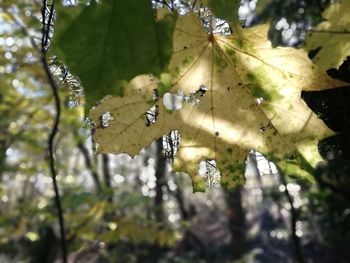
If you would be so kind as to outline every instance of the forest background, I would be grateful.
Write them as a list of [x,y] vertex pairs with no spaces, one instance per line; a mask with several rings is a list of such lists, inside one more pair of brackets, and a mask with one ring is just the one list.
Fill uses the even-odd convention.
[[[350,54],[349,17],[350,1],[311,0],[205,1],[63,1],[22,1],[1,0],[0,8],[0,262],[345,262],[349,258],[350,230],[350,196],[347,190],[349,170],[349,99],[350,62],[347,58]],[[269,22],[268,37],[274,47],[293,47],[287,52],[308,52],[309,59],[296,64],[303,70],[308,63],[314,63],[318,81],[311,90],[303,85],[314,78],[308,70],[296,90],[296,101],[301,98],[327,126],[317,126],[313,134],[319,163],[311,164],[296,153],[282,158],[277,154],[281,147],[273,145],[266,149],[251,141],[244,152],[244,169],[227,173],[216,156],[217,148],[207,156],[201,152],[186,158],[184,164],[178,165],[184,136],[186,132],[170,130],[166,133],[157,126],[168,112],[182,112],[188,107],[200,108],[217,89],[207,84],[180,94],[172,78],[173,52],[178,42],[181,21],[193,13],[202,29],[205,41],[214,47],[221,37],[237,36],[237,51],[261,59],[262,53],[251,53],[249,42],[271,49],[269,42],[244,35],[261,24]],[[132,112],[142,113],[138,119],[146,133],[129,136],[112,145],[112,151],[134,153],[133,144],[141,144],[144,136],[149,143],[133,158],[126,154],[111,154],[105,139],[116,135],[119,126],[109,126],[118,121],[117,112],[105,110],[116,103],[127,104],[140,94],[146,97],[141,108],[127,106],[128,118],[132,119]],[[269,109],[263,107],[275,94],[267,86],[281,84],[274,70],[269,71],[272,77],[266,81],[252,67],[252,76],[246,86],[254,96],[254,103],[268,115]],[[128,93],[135,85],[126,83],[140,74],[156,85],[157,95],[151,83],[151,93]],[[262,136],[282,131],[271,117],[270,122],[248,127]],[[119,60],[99,62],[100,52],[117,56]],[[293,65],[301,53],[293,53],[288,58],[289,65]],[[223,137],[228,127],[219,132],[215,130],[210,138]],[[108,22],[113,25],[106,34],[99,29]],[[173,101],[166,111],[162,107],[167,96]],[[269,52],[262,62],[269,65],[271,56]],[[105,95],[120,95],[124,97],[110,97],[98,103]],[[294,119],[283,120],[288,112],[281,113],[282,124]],[[212,65],[225,65],[219,58]],[[251,85],[257,79],[263,88]],[[135,63],[129,66],[129,57],[134,57]],[[197,165],[194,169],[187,161],[193,161]],[[189,174],[174,172],[173,167]],[[106,19],[110,11],[115,19]],[[188,78],[196,82],[189,70]],[[98,48],[91,52],[91,43]],[[231,142],[235,152],[237,144]],[[191,30],[191,23],[184,30]],[[286,99],[278,97],[281,103]]]

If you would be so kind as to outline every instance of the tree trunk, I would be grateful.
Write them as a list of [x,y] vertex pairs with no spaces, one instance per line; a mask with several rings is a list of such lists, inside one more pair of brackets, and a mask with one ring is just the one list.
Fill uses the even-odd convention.
[[[102,154],[102,164],[103,174],[105,186],[109,191],[111,188],[111,179],[109,163],[110,160],[108,155],[106,154]],[[111,195],[109,198],[108,196],[108,202],[111,203],[113,202],[113,199]]]
[[160,222],[161,221],[163,220],[163,187],[166,183],[165,173],[166,171],[166,158],[163,154],[162,156],[163,145],[162,138],[161,138],[156,141],[156,153],[157,157],[156,162],[156,169],[155,173],[156,181],[156,188],[155,186],[156,195],[154,200],[155,206],[155,216],[156,220]]
[[232,237],[231,242],[231,252],[233,259],[237,259],[241,258],[245,251],[246,242],[245,237],[245,228],[246,230],[245,221],[245,216],[244,211],[242,205],[242,187],[238,187],[230,190],[225,190],[225,194],[226,200],[228,207],[228,217],[229,229]]

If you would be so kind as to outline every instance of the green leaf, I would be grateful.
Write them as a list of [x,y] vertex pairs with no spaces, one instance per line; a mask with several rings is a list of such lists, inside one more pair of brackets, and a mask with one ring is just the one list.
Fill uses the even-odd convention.
[[158,75],[167,68],[172,49],[172,37],[176,15],[167,14],[157,21],[154,10],[152,10],[150,1],[138,0],[131,1],[127,0],[114,1],[104,1],[98,4],[82,5],[75,7],[58,6],[57,11],[57,19],[52,47],[52,51],[63,59],[73,74],[80,78],[86,94],[87,105],[88,109],[98,100],[108,94],[123,95],[122,85],[135,76],[142,73],[151,73]]
[[255,13],[257,14],[261,14],[266,8],[268,6],[272,3],[272,0],[258,0],[257,4],[256,2],[256,6]]
[[229,21],[234,21],[238,20],[238,9],[240,5],[240,0],[209,0],[208,3],[209,8],[210,8],[216,17]]

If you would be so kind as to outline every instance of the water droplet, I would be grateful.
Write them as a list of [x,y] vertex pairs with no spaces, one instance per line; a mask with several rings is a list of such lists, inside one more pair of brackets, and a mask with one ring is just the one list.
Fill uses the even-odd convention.
[[100,119],[101,123],[101,127],[104,128],[106,128],[110,126],[110,123],[113,119],[114,121],[114,119],[110,112],[105,112],[105,113],[101,115]]

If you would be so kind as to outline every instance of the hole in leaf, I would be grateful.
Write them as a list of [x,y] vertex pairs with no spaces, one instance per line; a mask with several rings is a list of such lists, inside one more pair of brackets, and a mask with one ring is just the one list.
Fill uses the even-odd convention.
[[196,94],[197,94],[202,97],[202,95],[203,97],[208,89],[207,87],[202,84],[201,84],[199,88],[196,92]]
[[[261,176],[266,175],[277,175],[278,171],[277,168],[274,163],[269,160],[269,159],[259,152],[251,150],[250,154],[247,161],[247,169],[255,169],[251,166],[256,166],[256,168],[258,168],[259,175]],[[253,159],[252,161],[252,157],[254,157]]]
[[205,161],[201,161],[199,164],[199,172],[198,170],[199,175],[205,178],[207,187],[209,188],[216,187],[220,187],[220,180],[221,176],[219,170],[217,169],[216,162],[213,160],[207,160]]
[[200,9],[196,10],[200,21],[203,26],[205,30],[209,34],[219,34],[227,36],[228,35],[233,34],[229,25],[225,20],[217,18],[215,18],[208,8],[198,8]]
[[157,120],[158,114],[159,116],[159,109],[158,105],[155,105],[149,110],[145,112],[145,123],[148,128],[151,124],[155,124]]
[[195,106],[200,102],[200,97],[203,97],[207,91],[209,89],[204,85],[202,83],[198,89],[198,90],[190,92],[190,94],[189,96],[185,96],[184,99],[186,102]]
[[94,135],[96,131],[96,123],[92,120],[90,118],[86,117],[84,120],[84,128],[85,128],[91,131],[91,134]]
[[277,131],[274,127],[270,121],[266,126],[263,126],[259,128],[259,131],[262,133],[266,132],[269,128],[270,129],[273,131],[273,135],[276,135]]
[[162,140],[163,146],[163,150],[162,154],[168,158],[166,159],[174,160],[175,155],[176,156],[180,143],[180,135],[178,131],[176,130],[174,130],[167,134],[168,135],[163,136],[163,142]]
[[110,112],[106,112],[100,116],[101,127],[104,128],[106,128],[110,126],[110,122],[114,119]]
[[152,95],[152,99],[155,101],[158,101],[159,99],[159,90],[157,89],[153,89]]
[[93,145],[93,152],[95,152],[99,149],[100,145],[99,143],[94,142]]
[[293,153],[291,153],[287,155],[287,160],[291,161],[295,159],[295,157]]

